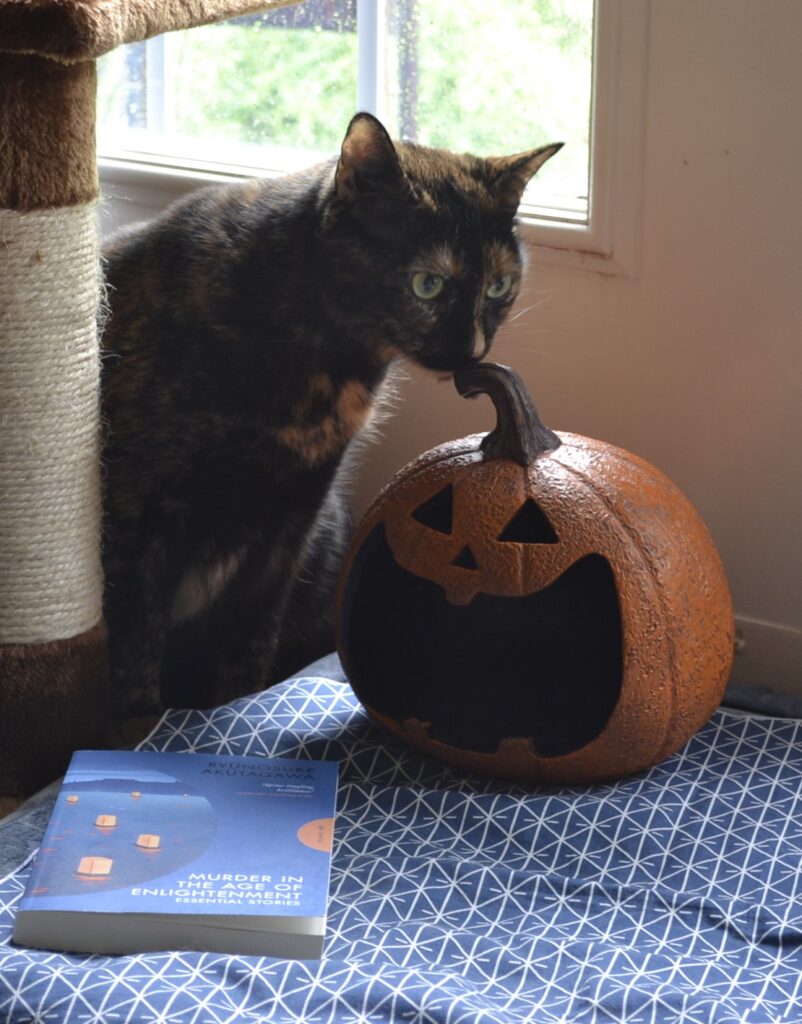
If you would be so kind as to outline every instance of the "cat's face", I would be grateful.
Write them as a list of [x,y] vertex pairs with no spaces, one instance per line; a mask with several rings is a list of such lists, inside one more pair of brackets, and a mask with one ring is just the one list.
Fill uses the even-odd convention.
[[521,247],[514,230],[514,218],[525,186],[537,169],[560,148],[560,143],[514,157],[482,159],[406,143],[393,144],[381,124],[369,115],[359,114],[351,121],[335,174],[331,240],[336,239],[343,273],[361,282],[365,317],[388,346],[432,370],[449,371],[487,354],[497,329],[509,312],[519,291],[523,269]]

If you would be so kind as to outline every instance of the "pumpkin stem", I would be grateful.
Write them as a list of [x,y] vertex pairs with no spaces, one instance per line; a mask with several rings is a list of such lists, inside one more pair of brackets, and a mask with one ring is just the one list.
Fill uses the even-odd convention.
[[481,444],[485,459],[508,458],[526,467],[544,452],[554,450],[560,446],[561,440],[554,432],[544,426],[521,378],[509,367],[493,363],[478,363],[465,366],[454,373],[454,382],[461,396],[472,398],[485,392],[491,399],[497,412],[497,424],[494,430],[486,434]]

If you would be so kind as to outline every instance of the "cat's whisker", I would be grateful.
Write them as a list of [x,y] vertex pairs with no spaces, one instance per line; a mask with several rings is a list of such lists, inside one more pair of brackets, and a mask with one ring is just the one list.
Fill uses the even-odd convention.
[[518,325],[514,325],[509,332],[505,331],[503,335],[499,335],[499,342],[509,333],[515,332],[515,340],[520,340],[521,333],[532,335],[554,335],[554,328],[546,326],[536,327],[529,325],[522,324]]
[[533,295],[554,294],[558,289],[555,287],[550,287],[546,288],[542,287],[534,287],[534,283],[531,283],[524,279],[519,292],[519,296],[526,297],[524,296]]
[[551,301],[552,295],[547,295],[546,297],[523,308],[516,312],[515,314],[508,318],[507,323],[509,324],[513,323],[525,315],[541,307]]
[[545,356],[551,354],[548,350],[537,349],[524,346],[506,345],[505,350],[513,352],[522,353],[530,355],[541,355]]

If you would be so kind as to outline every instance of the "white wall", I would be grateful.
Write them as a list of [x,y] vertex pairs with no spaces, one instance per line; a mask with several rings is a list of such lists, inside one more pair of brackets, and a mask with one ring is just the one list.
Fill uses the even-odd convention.
[[[532,307],[499,337],[493,355],[522,373],[547,424],[598,437],[638,452],[673,478],[700,510],[717,542],[727,570],[746,646],[736,661],[736,679],[802,691],[802,125],[799,108],[802,95],[802,1],[791,0],[653,0],[650,30],[640,270],[637,277],[614,277],[538,263],[534,253],[526,292],[518,308]],[[405,462],[434,443],[493,425],[489,403],[459,400],[452,386],[414,371],[402,390],[403,400],[380,445],[368,453],[356,495],[359,508]],[[146,212],[135,205],[109,208],[113,221]]]

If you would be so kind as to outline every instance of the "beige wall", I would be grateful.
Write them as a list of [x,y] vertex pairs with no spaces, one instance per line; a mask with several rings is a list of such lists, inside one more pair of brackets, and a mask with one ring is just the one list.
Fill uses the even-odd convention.
[[[654,0],[650,22],[640,269],[637,278],[605,275],[541,264],[533,252],[527,290],[518,307],[529,309],[500,335],[493,354],[525,376],[546,423],[621,444],[653,462],[674,479],[702,512],[722,553],[747,647],[737,660],[736,678],[802,691],[802,113],[801,0]],[[381,445],[368,451],[355,496],[360,509],[398,466],[434,443],[493,425],[489,402],[459,400],[451,385],[412,371]]]

